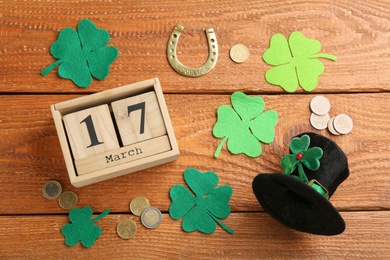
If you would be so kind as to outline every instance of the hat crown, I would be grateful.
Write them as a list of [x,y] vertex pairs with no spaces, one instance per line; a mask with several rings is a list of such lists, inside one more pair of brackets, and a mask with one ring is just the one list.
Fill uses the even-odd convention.
[[[295,137],[301,137],[304,135],[308,135],[310,139],[309,149],[313,147],[320,147],[323,151],[323,155],[320,160],[320,166],[318,170],[311,170],[305,167],[305,173],[309,181],[314,179],[318,181],[323,187],[327,189],[330,198],[336,190],[339,185],[349,176],[348,161],[346,155],[334,141],[328,138],[321,135],[315,133],[307,132],[308,133],[303,133]],[[298,175],[298,171],[296,168],[292,174],[294,175]]]

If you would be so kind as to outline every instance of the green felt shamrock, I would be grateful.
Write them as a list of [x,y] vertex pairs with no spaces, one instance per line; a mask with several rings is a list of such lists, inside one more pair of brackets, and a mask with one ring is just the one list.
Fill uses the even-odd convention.
[[70,246],[74,246],[81,240],[82,245],[86,247],[91,247],[95,243],[96,239],[100,237],[102,233],[101,227],[95,225],[94,223],[107,215],[110,211],[108,208],[99,215],[93,219],[91,219],[93,214],[92,208],[88,206],[85,207],[80,209],[78,208],[74,208],[70,211],[69,216],[70,221],[73,224],[66,224],[62,227],[61,231],[65,237],[65,241],[66,245]]
[[299,177],[304,183],[308,183],[308,180],[305,173],[304,174],[303,165],[304,165],[309,169],[314,171],[319,169],[320,165],[320,160],[323,155],[323,150],[318,147],[312,147],[308,149],[310,142],[310,138],[307,134],[302,136],[293,138],[290,142],[290,149],[293,154],[289,154],[282,158],[281,163],[282,168],[283,166],[283,174],[292,174],[298,166],[298,171]]
[[184,178],[193,193],[190,192],[185,186],[177,184],[172,187],[170,191],[170,196],[172,200],[169,210],[170,215],[175,221],[183,217],[182,224],[183,230],[187,232],[198,230],[203,233],[210,234],[214,232],[216,228],[216,223],[218,223],[223,229],[232,234],[235,231],[223,224],[219,219],[228,217],[230,213],[229,201],[232,194],[232,190],[231,186],[225,185],[215,188],[219,180],[218,176],[213,172],[205,172],[203,173],[193,168],[188,168],[184,173]]
[[110,38],[109,34],[106,30],[98,29],[89,19],[81,20],[77,26],[78,32],[72,28],[65,28],[60,31],[57,41],[53,43],[50,49],[50,53],[58,60],[42,70],[41,74],[45,76],[57,66],[59,66],[58,73],[63,78],[71,79],[78,87],[88,87],[92,82],[92,76],[100,80],[102,80],[108,76],[110,64],[118,57],[118,49],[112,46],[103,47],[109,42]]
[[316,58],[323,58],[335,61],[338,57],[328,54],[318,53],[321,49],[321,45],[319,41],[306,38],[300,31],[294,31],[290,36],[288,40],[281,34],[276,34],[272,36],[270,43],[270,47],[263,55],[263,59],[266,63],[275,67],[266,72],[265,77],[268,83],[280,86],[287,92],[292,92],[296,91],[298,84],[306,91],[311,91],[315,89],[318,83],[318,78],[324,71],[324,65]]
[[227,142],[227,147],[230,152],[234,154],[243,153],[251,157],[256,157],[261,155],[262,149],[260,142],[267,143],[271,143],[274,139],[274,128],[277,122],[278,115],[275,111],[271,110],[262,113],[265,107],[265,103],[261,97],[250,97],[240,92],[234,92],[231,97],[232,108],[226,105],[220,106],[217,111],[217,121],[213,129],[213,135],[218,138],[223,138],[216,150],[214,155],[217,159],[221,150],[225,142]]

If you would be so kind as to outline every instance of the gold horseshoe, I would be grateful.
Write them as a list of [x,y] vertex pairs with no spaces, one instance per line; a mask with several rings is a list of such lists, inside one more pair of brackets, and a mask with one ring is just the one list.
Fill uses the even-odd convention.
[[193,77],[198,77],[206,74],[212,70],[215,66],[217,61],[218,55],[218,46],[216,37],[213,28],[206,29],[205,31],[207,39],[208,44],[209,54],[207,61],[201,66],[196,68],[191,68],[184,65],[178,60],[177,55],[176,48],[177,50],[177,44],[184,27],[178,24],[177,24],[172,32],[168,43],[167,50],[167,54],[168,60],[173,69],[180,74],[184,76]]

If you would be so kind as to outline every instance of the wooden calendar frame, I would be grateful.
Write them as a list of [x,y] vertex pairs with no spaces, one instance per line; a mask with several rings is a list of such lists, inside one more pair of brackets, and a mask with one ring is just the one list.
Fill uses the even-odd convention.
[[[171,122],[158,78],[154,78],[144,81],[135,83],[74,99],[51,105],[51,109],[60,144],[71,184],[76,187],[80,187],[98,182],[159,165],[178,159],[180,153]],[[152,142],[144,143],[145,146],[154,145],[149,150],[155,149],[159,141],[164,142],[164,146],[168,142],[170,146],[169,150],[165,151],[138,159],[121,163],[116,163],[102,167],[93,172],[82,175],[78,174],[78,167],[75,163],[72,153],[62,117],[67,114],[104,104],[109,104],[115,101],[144,93],[153,90],[156,94],[158,103],[160,107],[167,133],[166,136],[156,139],[156,142]],[[126,147],[121,147],[110,152],[120,154]],[[94,162],[94,158],[90,158],[92,160],[84,162],[84,165],[90,163],[91,167]]]

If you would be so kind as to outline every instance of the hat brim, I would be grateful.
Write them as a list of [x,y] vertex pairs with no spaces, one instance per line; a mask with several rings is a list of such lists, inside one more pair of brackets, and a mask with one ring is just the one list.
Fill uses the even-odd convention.
[[304,183],[296,177],[280,173],[278,174],[259,174],[253,181],[252,186],[255,196],[263,208],[273,217],[287,226],[300,231],[314,234],[327,235],[336,235],[342,233],[345,229],[345,223],[339,212],[335,209],[331,203],[318,192],[308,185]]

